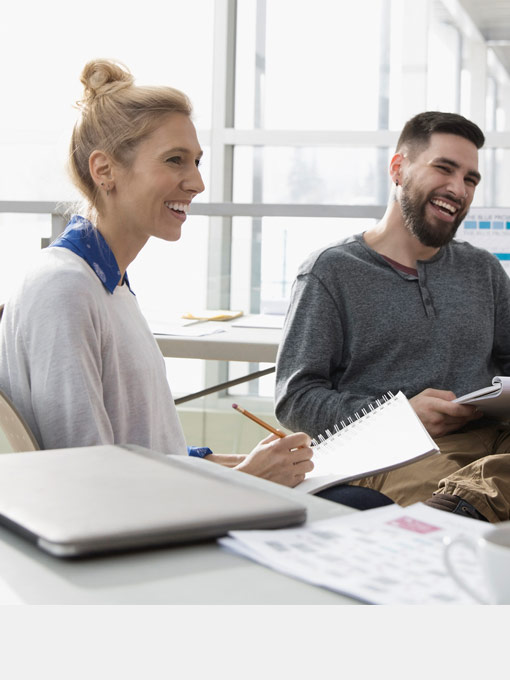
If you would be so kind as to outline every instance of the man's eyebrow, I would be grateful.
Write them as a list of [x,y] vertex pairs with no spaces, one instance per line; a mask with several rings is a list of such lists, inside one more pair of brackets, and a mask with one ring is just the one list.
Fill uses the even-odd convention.
[[[444,157],[440,157],[432,159],[431,163],[440,163],[448,165],[456,169],[460,169],[460,165],[455,161],[451,159]],[[479,181],[481,180],[481,175],[478,171],[474,170],[468,170],[466,174],[475,178]]]

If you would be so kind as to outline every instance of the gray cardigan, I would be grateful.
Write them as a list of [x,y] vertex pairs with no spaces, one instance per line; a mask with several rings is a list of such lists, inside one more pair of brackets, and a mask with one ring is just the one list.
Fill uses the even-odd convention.
[[313,436],[338,423],[388,391],[401,391],[409,398],[429,387],[454,391],[457,396],[491,384],[493,375],[510,375],[510,281],[496,257],[465,242],[452,241],[430,260],[417,262],[418,277],[398,271],[365,243],[360,234],[313,253],[300,268],[293,290],[277,360],[276,387],[276,416],[288,429],[305,431]]

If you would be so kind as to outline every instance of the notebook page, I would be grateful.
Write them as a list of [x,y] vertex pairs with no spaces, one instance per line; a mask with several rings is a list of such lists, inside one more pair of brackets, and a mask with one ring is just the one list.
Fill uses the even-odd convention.
[[400,392],[372,410],[368,409],[364,415],[338,432],[321,441],[314,449],[314,469],[296,489],[307,492],[317,491],[334,483],[339,483],[361,478],[384,470],[391,469],[438,451],[436,444],[431,438],[404,394]]

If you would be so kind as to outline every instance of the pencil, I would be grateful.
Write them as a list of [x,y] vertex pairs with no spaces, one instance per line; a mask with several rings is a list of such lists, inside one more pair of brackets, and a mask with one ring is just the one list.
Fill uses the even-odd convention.
[[242,414],[277,436],[283,439],[286,435],[281,430],[276,429],[266,422],[262,420],[250,412],[235,403],[231,406]]

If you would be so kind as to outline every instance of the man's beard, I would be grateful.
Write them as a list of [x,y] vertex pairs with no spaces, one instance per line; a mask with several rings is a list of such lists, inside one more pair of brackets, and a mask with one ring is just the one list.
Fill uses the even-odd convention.
[[409,179],[402,187],[400,203],[405,225],[409,232],[414,236],[425,246],[439,248],[449,243],[454,237],[467,211],[459,211],[456,215],[454,221],[450,223],[445,223],[441,226],[436,226],[426,219],[426,207],[432,197],[440,198],[440,196],[433,193],[426,197],[413,187],[412,183]]

